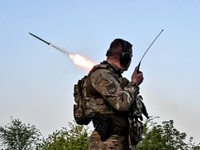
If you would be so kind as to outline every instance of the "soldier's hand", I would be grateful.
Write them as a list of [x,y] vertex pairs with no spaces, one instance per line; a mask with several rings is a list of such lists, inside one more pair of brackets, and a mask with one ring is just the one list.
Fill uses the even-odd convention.
[[131,80],[132,81],[139,85],[142,83],[144,78],[143,77],[143,73],[142,72],[138,73],[137,74],[138,68],[138,66],[137,66],[134,71],[132,75]]

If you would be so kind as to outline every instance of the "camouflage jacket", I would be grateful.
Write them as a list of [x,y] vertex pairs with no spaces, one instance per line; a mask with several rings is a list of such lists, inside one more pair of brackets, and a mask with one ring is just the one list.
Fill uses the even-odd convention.
[[115,124],[121,127],[127,127],[128,125],[128,119],[127,112],[130,106],[132,105],[136,98],[139,93],[139,87],[133,82],[129,82],[125,77],[124,79],[121,75],[120,70],[116,65],[108,63],[106,61],[94,67],[92,71],[90,72],[88,76],[86,90],[87,96],[91,97],[86,105],[87,107],[88,105],[88,113],[97,112],[99,112],[104,115],[109,115],[112,119]]

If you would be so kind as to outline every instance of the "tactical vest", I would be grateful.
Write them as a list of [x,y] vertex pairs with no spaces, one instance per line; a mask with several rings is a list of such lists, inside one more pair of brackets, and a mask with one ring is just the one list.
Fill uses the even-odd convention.
[[115,112],[111,105],[93,88],[91,84],[90,77],[94,71],[98,70],[99,69],[106,69],[112,72],[114,77],[115,75],[116,79],[118,79],[118,75],[115,72],[114,68],[111,67],[109,63],[104,62],[100,64],[93,67],[93,69],[89,72],[88,76],[83,77],[82,79],[78,81],[78,83],[74,85],[74,96],[76,105],[75,103],[74,106],[74,117],[76,122],[81,125],[85,125],[89,124],[89,123],[94,116],[96,111],[97,112],[98,112],[105,115],[114,114]]
[[[89,72],[88,76],[83,77],[82,79],[78,81],[78,84],[75,84],[74,89],[74,96],[76,104],[74,104],[74,117],[76,122],[81,125],[88,125],[92,118],[94,118],[95,112],[99,112],[100,114],[107,115],[115,114],[116,110],[98,93],[93,87],[90,78],[93,72],[94,72],[99,69],[104,69],[109,70],[116,79],[120,84],[123,90],[125,86],[127,86],[129,82],[126,78],[122,78],[121,74],[114,68],[109,64],[105,62],[102,63],[93,67],[93,69]],[[140,119],[143,113],[146,117],[148,116],[145,105],[144,105],[142,101],[138,98],[134,103],[132,107],[131,114],[132,119],[136,117]]]

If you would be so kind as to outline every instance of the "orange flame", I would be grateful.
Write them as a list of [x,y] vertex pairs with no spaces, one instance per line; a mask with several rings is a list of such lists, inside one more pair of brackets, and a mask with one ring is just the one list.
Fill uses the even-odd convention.
[[89,70],[92,69],[95,64],[94,62],[93,64],[93,62],[78,54],[75,55],[69,54],[69,56],[73,61],[75,64],[85,68]]

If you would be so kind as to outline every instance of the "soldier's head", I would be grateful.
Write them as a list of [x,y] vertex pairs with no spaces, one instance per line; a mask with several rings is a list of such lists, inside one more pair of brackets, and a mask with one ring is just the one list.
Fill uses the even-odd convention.
[[107,61],[112,62],[114,63],[124,71],[125,70],[127,70],[131,62],[132,52],[132,44],[127,41],[126,41],[122,39],[115,39],[111,44],[109,50],[108,50],[106,55],[107,57]]

